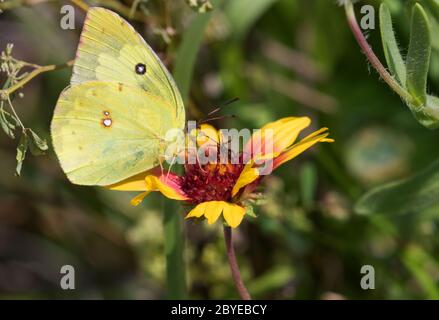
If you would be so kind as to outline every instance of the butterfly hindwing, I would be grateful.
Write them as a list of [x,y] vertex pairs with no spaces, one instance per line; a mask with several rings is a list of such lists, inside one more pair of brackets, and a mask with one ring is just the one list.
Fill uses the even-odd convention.
[[163,153],[164,138],[167,131],[180,126],[173,113],[173,106],[167,101],[158,96],[149,93],[138,87],[115,82],[89,81],[69,87],[61,95],[56,106],[51,126],[53,146],[64,171],[73,183],[84,185],[109,185],[159,165],[159,156]]

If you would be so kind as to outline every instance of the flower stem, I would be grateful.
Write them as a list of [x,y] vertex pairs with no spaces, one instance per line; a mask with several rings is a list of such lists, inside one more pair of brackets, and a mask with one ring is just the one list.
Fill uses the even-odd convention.
[[224,234],[227,253],[228,259],[233,280],[237,290],[242,300],[251,300],[251,297],[249,293],[242,280],[241,276],[237,262],[232,239],[232,231],[230,227],[224,227]]
[[354,10],[353,3],[348,0],[345,5],[345,9],[348,22],[350,28],[359,45],[363,51],[366,56],[368,60],[381,77],[391,88],[394,91],[404,100],[409,103],[411,103],[412,99],[411,95],[396,81],[383,65],[372,49],[364,36],[356,18]]

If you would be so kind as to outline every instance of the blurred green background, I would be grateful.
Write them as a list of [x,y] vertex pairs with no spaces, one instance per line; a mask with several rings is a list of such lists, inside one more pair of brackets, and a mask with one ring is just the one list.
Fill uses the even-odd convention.
[[[409,110],[368,65],[347,25],[344,9],[332,0],[229,0],[216,2],[205,30],[197,30],[203,23],[192,23],[203,16],[182,0],[106,1],[113,8],[137,6],[137,14],[145,21],[130,21],[172,70],[177,58],[183,67],[185,58],[176,54],[183,38],[190,49],[198,50],[193,32],[205,32],[197,56],[187,106],[189,118],[200,119],[215,106],[234,97],[241,100],[223,109],[222,114],[234,113],[237,117],[213,123],[218,127],[255,128],[284,116],[307,115],[313,119],[313,128],[328,127],[336,143],[318,146],[278,170],[264,181],[266,200],[254,209],[259,218],[248,218],[235,232],[235,245],[244,280],[254,298],[286,299],[439,299],[439,241],[435,234],[438,227],[439,204],[401,214],[356,214],[353,208],[357,200],[368,190],[383,183],[412,175],[439,158],[438,131],[430,131],[416,122]],[[163,199],[153,194],[139,207],[130,207],[131,194],[69,184],[51,149],[41,157],[27,156],[20,178],[14,176],[17,141],[0,132],[0,298],[82,298],[158,299],[167,297],[163,223]],[[15,6],[0,14],[0,49],[4,50],[8,42],[14,44],[13,56],[18,59],[43,65],[63,63],[73,58],[85,13],[76,7],[76,30],[60,29],[60,9],[67,1],[46,1],[26,7],[7,0]],[[221,226],[187,221],[184,225],[188,296],[192,299],[237,299],[227,262]],[[50,142],[49,127],[54,106],[62,89],[68,85],[71,69],[44,73],[30,82],[13,101],[14,107],[24,123]],[[407,1],[385,1],[391,9],[400,46],[406,52],[409,33]],[[75,266],[76,290],[64,291],[59,286],[61,265]],[[429,85],[429,92],[439,92],[439,48],[433,46]],[[375,290],[362,290],[360,269],[364,264],[375,267]],[[367,31],[368,41],[384,62],[377,16],[377,29]],[[377,7],[383,1],[359,1],[356,14],[364,3]],[[174,213],[183,215],[187,208]]]

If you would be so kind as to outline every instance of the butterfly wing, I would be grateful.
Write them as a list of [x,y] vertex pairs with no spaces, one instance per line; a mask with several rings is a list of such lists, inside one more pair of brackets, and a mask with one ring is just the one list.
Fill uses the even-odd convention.
[[73,183],[83,185],[98,185],[103,186],[112,184],[159,165],[159,158],[163,153],[164,138],[167,131],[173,128],[179,128],[179,124],[172,111],[174,107],[160,97],[153,95],[138,87],[114,82],[89,81],[67,88],[61,95],[56,106],[51,126],[52,141],[56,153],[64,171]]
[[185,118],[185,109],[179,91],[171,75],[151,48],[129,23],[112,11],[102,8],[91,8],[88,12],[81,35],[75,61],[71,83],[73,85],[91,80],[114,81],[136,86],[156,96],[160,96],[172,106],[179,122],[184,124]]

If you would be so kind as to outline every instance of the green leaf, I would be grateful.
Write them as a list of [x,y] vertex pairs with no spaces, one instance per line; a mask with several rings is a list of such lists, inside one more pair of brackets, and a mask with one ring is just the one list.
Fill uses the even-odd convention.
[[425,106],[427,99],[426,86],[430,60],[431,48],[431,39],[430,28],[428,18],[424,10],[421,5],[415,4],[412,10],[411,31],[409,48],[407,58],[407,81],[406,85],[407,89],[413,98],[413,103],[415,107],[420,107]]
[[245,207],[246,211],[245,214],[250,216],[254,218],[257,218],[257,216],[254,211],[254,209],[252,205],[246,205]]
[[38,136],[33,130],[29,129],[28,130],[29,134],[30,132],[29,141],[29,148],[32,154],[35,155],[42,155],[48,150],[48,146],[46,140],[43,139]]
[[416,213],[438,204],[439,202],[439,159],[429,167],[418,174],[410,178],[390,183],[373,189],[365,194],[356,204],[355,211],[360,214],[401,214],[413,212]]
[[15,137],[14,131],[16,126],[9,120],[8,121],[8,117],[11,118],[10,114],[6,112],[2,107],[0,110],[0,124],[3,130],[10,138],[14,139]]
[[20,139],[17,149],[16,158],[17,162],[16,169],[16,175],[20,177],[23,161],[25,160],[26,154],[28,147],[28,136],[23,132]]
[[232,28],[232,32],[237,39],[242,38],[256,21],[259,17],[263,15],[265,11],[269,9],[277,0],[235,0],[231,1],[228,1],[227,5],[225,9],[225,13],[227,17]]
[[383,48],[388,67],[391,73],[401,85],[404,89],[406,85],[406,68],[405,63],[401,55],[396,39],[393,28],[391,14],[386,4],[382,3],[380,7],[380,13],[379,11],[380,21],[380,26]]

